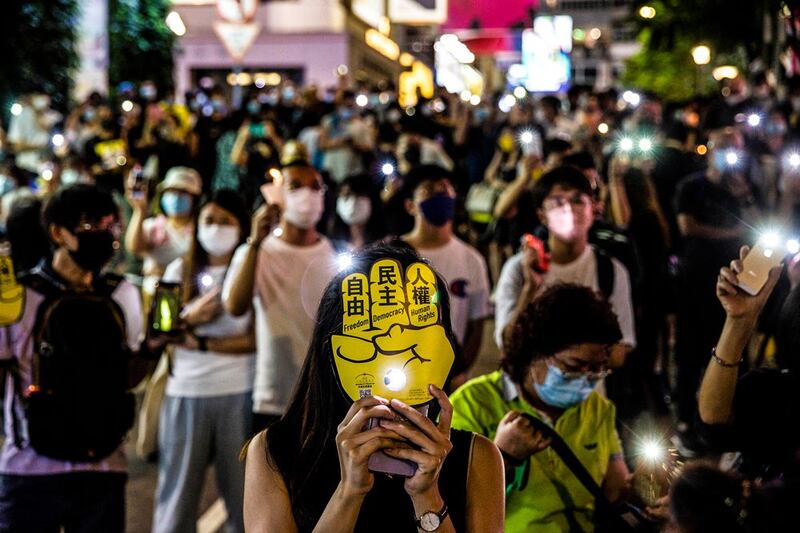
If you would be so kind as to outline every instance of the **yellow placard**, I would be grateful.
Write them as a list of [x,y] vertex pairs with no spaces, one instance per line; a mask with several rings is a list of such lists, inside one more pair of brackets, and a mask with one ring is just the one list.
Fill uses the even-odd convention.
[[439,290],[435,274],[427,264],[413,263],[404,272],[397,260],[378,260],[372,265],[369,275],[354,272],[343,279],[341,288],[343,308],[342,334],[331,335],[331,345],[337,374],[344,391],[354,401],[367,396],[376,395],[389,399],[398,399],[410,405],[421,405],[433,399],[428,390],[429,383],[442,388],[454,361],[454,348],[440,323]]
[[16,279],[12,260],[10,255],[0,255],[0,327],[4,326],[8,326],[19,321],[22,315],[24,307],[24,297],[25,291],[24,287],[19,284]]

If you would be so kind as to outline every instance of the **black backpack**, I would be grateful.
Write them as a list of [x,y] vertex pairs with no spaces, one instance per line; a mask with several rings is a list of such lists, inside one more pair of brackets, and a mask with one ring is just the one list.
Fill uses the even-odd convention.
[[[33,334],[34,349],[31,387],[26,391],[19,391],[19,378],[15,379],[17,397],[22,400],[27,422],[29,445],[38,453],[47,457],[74,462],[96,462],[105,458],[118,448],[133,424],[135,412],[135,399],[128,389],[128,364],[130,357],[123,311],[111,297],[122,278],[111,276],[98,278],[93,292],[77,292],[63,286],[58,280],[41,269],[37,269],[19,279],[21,283],[44,295],[45,299],[38,308]],[[19,447],[19,434],[15,419],[14,434],[15,444]]]

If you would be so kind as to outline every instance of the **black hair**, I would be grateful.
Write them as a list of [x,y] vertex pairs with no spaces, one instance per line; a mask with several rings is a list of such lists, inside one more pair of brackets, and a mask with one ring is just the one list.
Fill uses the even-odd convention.
[[777,329],[775,336],[776,349],[775,358],[780,368],[789,369],[795,376],[800,376],[800,311],[800,284],[792,289],[783,304],[779,313]]
[[36,198],[23,198],[13,202],[6,221],[6,234],[11,246],[11,252],[15,270],[19,273],[33,268],[43,259],[49,259],[51,253],[49,240],[46,231],[42,224],[42,201]]
[[569,152],[572,148],[572,143],[564,139],[556,138],[545,140],[543,147],[543,151],[546,158],[547,157],[552,154],[565,154]]
[[114,215],[117,219],[119,215],[118,209],[110,193],[102,190],[95,185],[85,184],[77,184],[58,189],[47,202],[43,211],[43,219],[45,230],[51,225],[63,227],[70,231],[74,231],[81,223],[95,223],[109,215]]
[[681,144],[686,143],[689,135],[689,130],[685,124],[677,120],[673,120],[668,123],[665,129],[665,137],[680,142]]
[[561,103],[560,99],[554,96],[545,96],[540,99],[539,104],[543,107],[548,107],[557,111],[560,111],[561,107]]
[[658,223],[658,226],[665,243],[669,246],[671,242],[671,238],[669,226],[658,201],[656,190],[651,178],[640,169],[635,167],[630,167],[623,174],[622,179],[630,208],[632,217],[639,217],[645,214],[650,213]]
[[[203,201],[196,212],[198,216],[202,209],[209,204],[214,204],[227,211],[236,218],[240,228],[240,234],[238,246],[244,243],[250,233],[251,219],[243,198],[238,192],[231,189],[219,189]],[[183,296],[185,304],[199,293],[198,284],[198,275],[208,264],[208,254],[198,241],[199,223],[195,223],[193,241],[188,261],[183,262]]]
[[403,198],[411,198],[418,187],[427,181],[437,182],[443,180],[449,180],[452,185],[454,182],[452,173],[448,170],[440,166],[431,164],[427,164],[414,167],[403,177],[403,185],[401,191]]
[[673,521],[680,527],[680,531],[687,533],[734,533],[747,531],[743,523],[746,516],[745,501],[742,481],[733,475],[722,471],[712,465],[696,464],[686,468],[673,484],[671,488],[670,509]]
[[[312,531],[340,480],[340,473],[335,440],[337,429],[352,403],[341,389],[335,374],[330,336],[341,332],[343,314],[341,286],[343,278],[354,272],[368,273],[372,263],[382,259],[393,259],[399,262],[403,271],[411,264],[422,261],[411,248],[381,245],[368,248],[353,257],[353,269],[337,274],[328,285],[322,296],[308,352],[286,412],[281,419],[267,430],[267,461],[281,474],[287,488],[293,514],[299,531]],[[456,361],[460,358],[450,323],[449,299],[444,281],[437,273],[440,294],[441,323],[456,352]]]
[[538,209],[541,207],[545,199],[550,193],[553,188],[558,185],[563,187],[577,190],[586,194],[592,197],[593,193],[591,184],[588,178],[579,170],[572,166],[562,165],[544,174],[536,184],[533,190],[534,207]]
[[617,344],[622,337],[617,318],[613,312],[609,303],[587,287],[571,284],[558,284],[549,288],[526,307],[517,318],[515,324],[505,335],[502,366],[515,383],[523,383],[532,362],[551,356],[570,347],[588,343],[607,345]]
[[591,153],[587,151],[582,151],[569,154],[564,157],[562,161],[563,165],[571,165],[581,170],[596,169],[596,163]]

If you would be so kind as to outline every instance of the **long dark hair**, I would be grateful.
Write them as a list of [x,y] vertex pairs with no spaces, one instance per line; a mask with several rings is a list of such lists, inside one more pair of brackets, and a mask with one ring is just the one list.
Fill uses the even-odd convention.
[[[183,299],[185,304],[199,294],[198,279],[199,273],[208,266],[208,254],[198,241],[199,220],[196,220],[194,226],[194,235],[192,245],[183,264]],[[240,237],[237,246],[243,244],[250,232],[251,220],[243,199],[237,192],[231,189],[219,189],[203,201],[196,211],[198,217],[204,207],[210,204],[214,204],[229,212],[237,219],[240,229]]]
[[[330,345],[330,335],[341,332],[343,312],[341,290],[342,279],[354,271],[369,274],[369,269],[374,262],[381,259],[396,259],[402,266],[402,272],[410,264],[423,261],[413,250],[386,245],[368,247],[353,258],[353,267],[336,275],[324,291],[319,308],[316,324],[307,355],[288,407],[281,419],[268,429],[267,448],[267,460],[282,476],[287,487],[295,520],[300,531],[312,531],[340,480],[340,474],[335,439],[338,424],[342,421],[352,402],[341,389],[335,374],[333,356]],[[457,346],[451,327],[449,301],[445,283],[437,273],[440,294],[441,322],[453,346]]]

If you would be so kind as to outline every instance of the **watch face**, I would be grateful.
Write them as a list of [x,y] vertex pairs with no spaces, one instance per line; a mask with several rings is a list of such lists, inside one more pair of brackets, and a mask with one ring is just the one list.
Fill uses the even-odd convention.
[[420,524],[423,530],[429,532],[436,531],[434,530],[438,529],[441,523],[440,517],[436,514],[432,512],[426,512],[420,519]]

